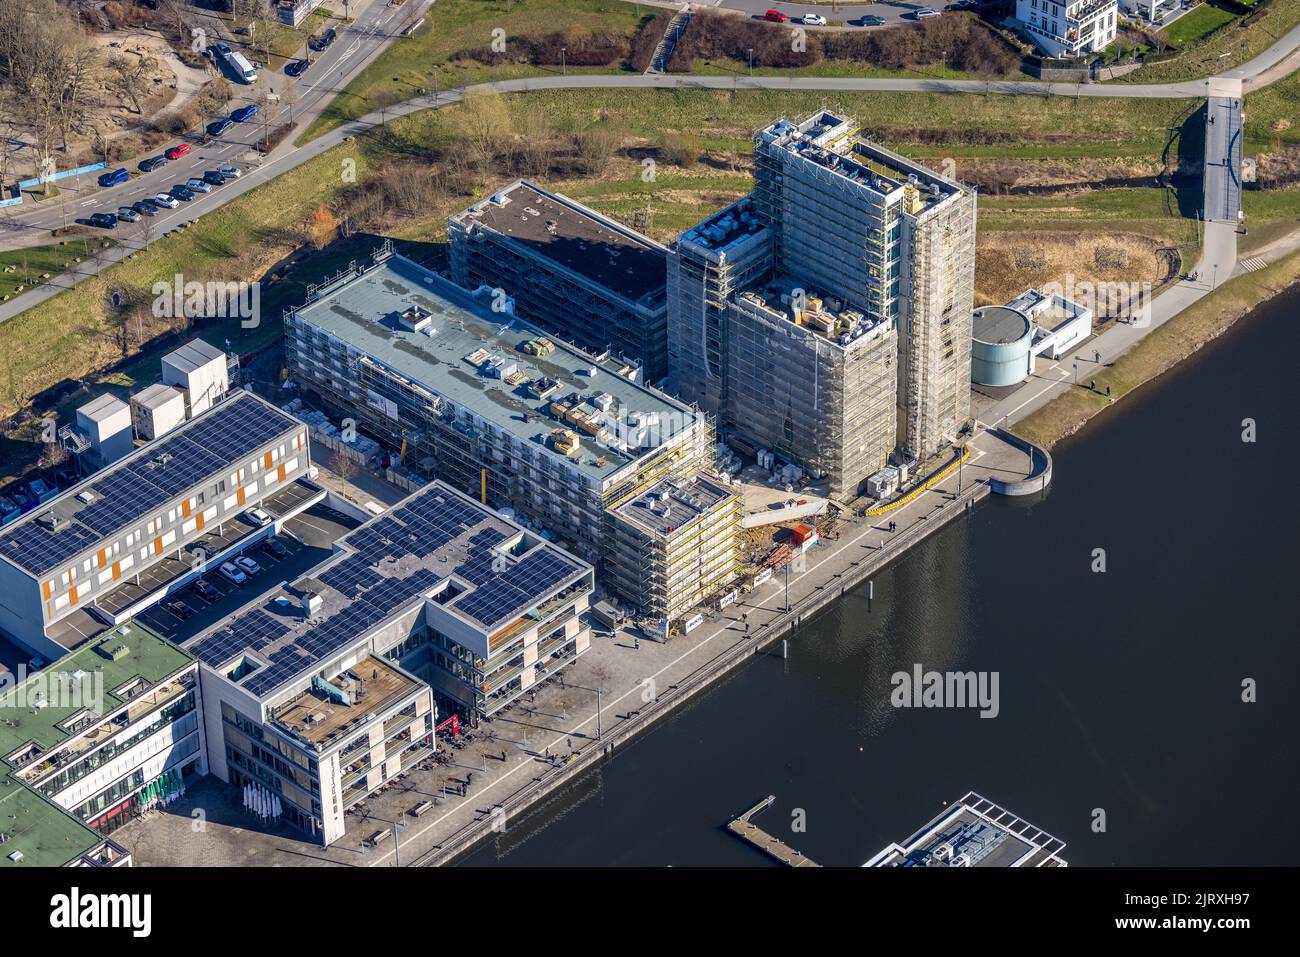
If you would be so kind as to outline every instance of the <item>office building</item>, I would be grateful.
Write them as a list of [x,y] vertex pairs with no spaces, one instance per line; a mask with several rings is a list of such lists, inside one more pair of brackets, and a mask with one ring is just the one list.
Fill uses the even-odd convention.
[[[5,527],[0,537],[0,629],[38,656],[52,661],[109,626],[126,619],[240,545],[238,536],[259,531],[239,518],[246,509],[272,501],[289,490],[311,470],[306,426],[251,393],[238,392],[153,442],[142,446]],[[289,494],[296,507],[305,507],[299,495]]]
[[575,659],[590,643],[585,614],[593,583],[592,567],[442,482],[434,482],[341,538],[333,555],[291,585],[269,594],[183,643],[200,662],[212,773],[238,787],[254,789],[279,816],[326,844],[343,834],[347,809],[433,753],[436,723],[435,690],[444,704],[471,716],[489,715]]
[[193,778],[206,772],[197,661],[137,621],[114,629],[39,672],[24,677],[0,698],[0,758],[12,777],[93,830],[105,835],[155,806],[169,802]]
[[515,313],[548,333],[591,353],[609,352],[642,365],[644,381],[658,384],[667,373],[666,294],[667,248],[576,202],[519,179],[448,220],[452,280],[465,289],[498,288],[514,301]]
[[1065,843],[976,793],[971,791],[962,798],[945,806],[944,810],[911,836],[884,848],[863,865],[868,867],[1064,867],[1068,864],[1061,856]]

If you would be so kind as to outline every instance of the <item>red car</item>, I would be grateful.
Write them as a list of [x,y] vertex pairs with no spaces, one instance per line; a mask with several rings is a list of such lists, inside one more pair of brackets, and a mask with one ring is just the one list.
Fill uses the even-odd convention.
[[191,145],[182,143],[165,151],[165,155],[168,160],[175,160],[186,155],[191,152]]
[[764,18],[768,21],[779,23],[785,23],[788,19],[787,15],[775,9],[770,9],[765,13]]

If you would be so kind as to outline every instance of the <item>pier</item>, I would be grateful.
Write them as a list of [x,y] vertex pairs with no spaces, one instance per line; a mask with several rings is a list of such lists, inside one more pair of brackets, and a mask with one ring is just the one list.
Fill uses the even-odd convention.
[[751,818],[759,812],[768,808],[775,802],[775,794],[769,796],[735,818],[727,824],[727,829],[740,838],[783,864],[793,867],[820,867],[820,865],[808,858],[804,854],[771,835],[752,823]]

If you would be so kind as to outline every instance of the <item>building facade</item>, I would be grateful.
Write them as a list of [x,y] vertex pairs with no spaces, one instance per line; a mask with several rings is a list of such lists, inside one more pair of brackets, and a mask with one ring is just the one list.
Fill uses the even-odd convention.
[[736,576],[739,559],[740,498],[730,487],[699,473],[679,482],[664,480],[615,509],[614,533],[620,541],[610,570],[620,592],[634,596],[632,600],[648,614],[658,619],[665,634],[684,626],[694,608],[728,593]]
[[853,498],[894,453],[905,459],[924,459],[940,453],[969,420],[970,316],[974,289],[975,191],[862,138],[854,121],[822,111],[796,124],[782,119],[755,135],[755,191],[748,197],[681,235],[669,271],[669,347],[672,381],[681,395],[717,417],[719,429],[731,430],[829,480],[833,495]]
[[638,381],[637,369],[610,355],[593,356],[551,339],[507,309],[495,313],[487,303],[400,256],[379,255],[374,265],[324,286],[313,300],[286,316],[286,358],[301,386],[401,454],[404,463],[493,505],[511,509],[527,524],[550,535],[592,564],[603,567],[615,546],[610,509],[663,479],[683,478],[702,467],[712,454],[713,432],[704,414]]
[[1053,0],[1016,0],[1016,17],[1022,30],[1043,53],[1051,57],[1072,58],[1103,51],[1117,35],[1119,0],[1078,0],[1074,2],[1057,2]]
[[666,286],[667,248],[576,202],[519,179],[453,217],[448,222],[452,281],[467,289],[498,288],[513,299],[516,313],[549,333],[592,353],[609,351],[642,366],[645,382],[659,383],[667,373]]
[[188,780],[207,772],[198,664],[194,658],[139,623],[131,623],[66,656],[46,670],[28,676],[0,699],[0,757],[13,777],[94,830],[104,835],[181,792]]
[[76,614],[87,614],[109,624],[121,619],[120,608],[107,602],[128,583],[146,595],[145,574],[169,558],[187,567],[193,561],[186,549],[212,531],[305,475],[310,468],[307,426],[252,394],[241,391],[60,494],[56,499],[5,527],[0,539],[0,628],[34,653],[52,661],[66,650],[55,635],[61,622]]

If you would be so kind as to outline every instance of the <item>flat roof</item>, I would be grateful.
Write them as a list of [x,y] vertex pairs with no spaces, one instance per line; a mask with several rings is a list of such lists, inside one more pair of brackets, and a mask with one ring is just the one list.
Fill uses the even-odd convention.
[[731,489],[696,473],[685,481],[661,480],[639,495],[619,505],[615,510],[619,516],[660,537],[666,537],[682,526],[706,514],[734,495]]
[[110,393],[106,393],[75,409],[78,415],[95,422],[101,422],[125,410],[129,410],[129,406],[119,398]]
[[[0,832],[7,838],[0,846],[0,869],[62,867],[91,852],[105,842],[103,837],[37,792],[5,775],[0,781]],[[21,854],[21,860],[12,860],[11,855]]]
[[[691,428],[702,415],[681,403],[620,373],[626,366],[611,357],[599,359],[547,335],[511,313],[496,313],[470,293],[403,256],[378,256],[376,264],[339,282],[296,311],[297,315],[419,385],[488,421],[519,442],[536,443],[539,451],[599,481],[610,477],[651,449],[632,451],[581,432],[577,451],[566,456],[546,443],[554,428],[569,426],[549,410],[552,400],[576,393],[585,399],[610,396],[609,415],[624,423],[637,414],[658,417],[660,444]],[[402,315],[417,306],[427,324],[418,332],[403,325]],[[525,345],[546,337],[553,347],[546,356],[526,354]],[[549,381],[556,386],[541,399],[528,386]],[[503,379],[491,373],[491,359],[500,359]]]
[[278,709],[273,721],[291,734],[317,747],[325,744],[338,733],[359,722],[363,722],[400,701],[422,685],[390,664],[372,655],[330,681],[339,692],[330,696],[315,687],[306,691]]
[[193,661],[192,656],[135,620],[106,633],[100,639],[62,657],[0,696],[0,759],[29,742],[35,742],[46,753],[77,734],[61,727],[68,719],[88,709],[102,716],[116,710],[131,699],[113,693],[136,677],[155,685],[172,677]]
[[1066,846],[1064,842],[973,791],[950,805],[918,831],[900,843],[885,848],[864,865],[881,867],[950,866],[949,859],[954,855],[968,854],[974,867],[1053,867],[1068,866],[1060,855]]
[[972,335],[974,340],[986,344],[1007,344],[1017,342],[1029,336],[1031,329],[1030,320],[1022,313],[1010,307],[993,305],[974,309],[972,320]]
[[681,234],[678,241],[696,245],[715,252],[726,252],[748,239],[761,235],[767,228],[754,210],[752,196],[747,196],[719,211]]
[[950,196],[972,191],[961,184],[879,145],[860,135],[857,120],[839,116],[827,110],[821,110],[796,123],[786,119],[777,120],[758,135],[770,145],[815,164],[884,197],[912,182],[920,189],[919,198],[925,209],[935,205]]
[[[367,635],[374,629],[438,591],[452,597],[432,600],[488,634],[525,616],[591,571],[589,565],[437,480],[342,537],[337,552],[288,588],[258,599],[184,644],[187,649],[217,671],[251,653],[263,666],[234,681],[251,694],[265,700]],[[320,597],[320,606],[309,619],[304,616],[302,600],[307,593]],[[517,554],[500,546],[522,539],[527,548]]]
[[216,360],[225,361],[226,355],[223,351],[201,339],[196,338],[164,356],[161,361],[174,367],[183,372],[192,372]]
[[456,215],[453,220],[474,223],[510,239],[535,254],[549,260],[632,302],[666,296],[668,249],[562,195],[549,192],[525,180],[518,180]]
[[174,387],[161,383],[157,383],[131,395],[131,401],[148,408],[157,409],[176,401],[183,402],[183,394]]
[[[305,428],[299,421],[256,396],[243,390],[232,393],[229,398],[60,494],[56,499],[9,525],[0,537],[0,556],[38,578],[134,524],[163,505],[224,474],[232,464],[280,436]],[[80,497],[83,493],[94,497],[90,502]]]
[[[847,349],[862,340],[876,338],[891,331],[894,327],[891,321],[870,319],[862,310],[846,306],[839,297],[812,288],[812,284],[788,275],[773,275],[767,280],[746,289],[736,295],[737,301],[744,300],[776,313],[786,321],[829,343]],[[796,320],[792,295],[795,289],[804,291],[804,307]]]

